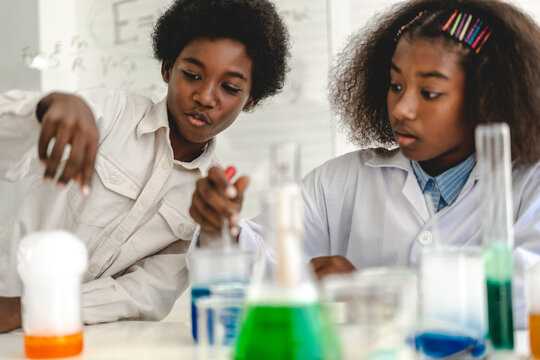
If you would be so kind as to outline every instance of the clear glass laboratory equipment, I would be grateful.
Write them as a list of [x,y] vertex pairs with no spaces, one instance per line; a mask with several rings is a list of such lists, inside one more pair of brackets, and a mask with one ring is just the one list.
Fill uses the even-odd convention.
[[480,176],[478,185],[481,192],[481,204],[482,234],[484,250],[485,273],[487,284],[488,317],[489,323],[489,335],[492,345],[497,349],[513,349],[512,279],[514,270],[513,259],[514,240],[513,235],[512,192],[510,141],[510,131],[508,125],[504,123],[478,125],[475,132],[477,164]]
[[72,234],[62,231],[32,233],[22,239],[19,245],[17,256],[17,266],[20,277],[23,283],[22,306],[22,317],[25,353],[28,358],[39,359],[58,358],[78,355],[83,350],[83,329],[81,303],[81,278],[87,266],[87,253],[85,245]]
[[415,339],[416,346],[425,359],[438,359],[455,358],[464,359],[485,357],[487,349],[486,345],[488,329],[487,324],[486,289],[482,247],[440,247],[438,248],[426,248],[421,253],[419,273],[420,313],[420,325],[418,333]]
[[291,360],[340,359],[340,351],[338,342],[320,298],[314,282],[314,276],[302,252],[303,229],[303,202],[299,178],[299,145],[295,143],[278,143],[271,146],[271,189],[263,195],[264,237],[265,247],[263,251],[265,255],[256,265],[253,282],[248,289],[243,321],[237,343],[234,358],[238,360],[253,359],[287,359]]
[[322,279],[323,298],[328,307],[333,322],[339,331],[343,358],[347,360],[370,359],[382,359],[411,360],[416,358],[415,349],[411,341],[414,337],[417,325],[418,307],[417,269],[392,267],[380,267],[378,268],[368,268],[354,273],[329,275]]

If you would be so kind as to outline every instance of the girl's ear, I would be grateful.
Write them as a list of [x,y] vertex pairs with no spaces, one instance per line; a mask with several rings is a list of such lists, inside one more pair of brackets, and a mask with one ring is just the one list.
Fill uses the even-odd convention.
[[255,106],[258,102],[258,100],[256,101],[250,96],[247,101],[243,108],[243,110],[249,110]]
[[169,72],[171,67],[170,66],[170,61],[168,60],[163,60],[162,62],[161,71],[164,82],[168,83],[169,81]]

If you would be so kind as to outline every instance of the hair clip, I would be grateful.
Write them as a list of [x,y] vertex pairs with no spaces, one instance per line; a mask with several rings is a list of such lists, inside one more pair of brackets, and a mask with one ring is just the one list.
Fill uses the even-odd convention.
[[491,29],[479,18],[467,13],[456,10],[451,15],[441,30],[459,41],[467,45],[478,53],[491,35]]
[[420,11],[417,16],[413,18],[410,22],[400,27],[396,34],[394,38],[394,42],[398,43],[397,42],[402,34],[408,27],[419,19],[423,14],[427,12],[425,9],[424,11]]

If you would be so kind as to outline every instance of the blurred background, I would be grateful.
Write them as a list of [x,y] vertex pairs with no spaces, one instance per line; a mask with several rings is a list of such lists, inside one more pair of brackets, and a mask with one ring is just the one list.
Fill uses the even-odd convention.
[[[3,51],[0,57],[0,93],[14,88],[47,92],[53,90],[69,91],[93,87],[122,88],[148,96],[155,101],[160,101],[166,93],[166,87],[160,76],[160,65],[152,56],[150,36],[154,22],[172,0],[1,0],[0,5],[0,42]],[[336,156],[355,149],[338,130],[327,99],[328,70],[350,34],[362,27],[375,14],[394,4],[397,0],[275,0],[289,27],[292,46],[291,70],[284,90],[280,95],[264,103],[252,113],[245,113],[227,130],[218,136],[218,154],[225,166],[235,165],[239,174],[247,174],[252,178],[242,213],[243,217],[252,217],[259,212],[259,192],[268,186],[269,144],[276,141],[293,140],[300,142],[302,154],[302,174]],[[21,200],[29,181],[14,184],[0,181],[0,226],[11,216]],[[540,0],[513,0],[512,2],[529,12],[538,23],[540,17]]]

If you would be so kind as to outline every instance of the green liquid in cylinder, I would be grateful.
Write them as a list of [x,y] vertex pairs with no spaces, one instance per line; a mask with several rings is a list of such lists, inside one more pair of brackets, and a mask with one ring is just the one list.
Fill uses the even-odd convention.
[[512,300],[513,255],[513,251],[505,245],[506,241],[501,241],[500,243],[489,246],[484,251],[485,274],[487,281],[487,297],[489,329],[489,336],[495,349],[513,349],[513,323]]
[[278,359],[299,360],[340,359],[339,346],[326,318],[321,305],[312,303],[310,304],[294,304],[289,306],[273,305],[264,305],[248,306],[245,312],[244,322],[237,340],[236,351],[234,359],[239,360],[253,360]]
[[510,280],[502,282],[494,281],[488,279],[487,284],[488,308],[489,330],[489,335],[493,345],[497,349],[513,349],[513,327],[511,282]]

